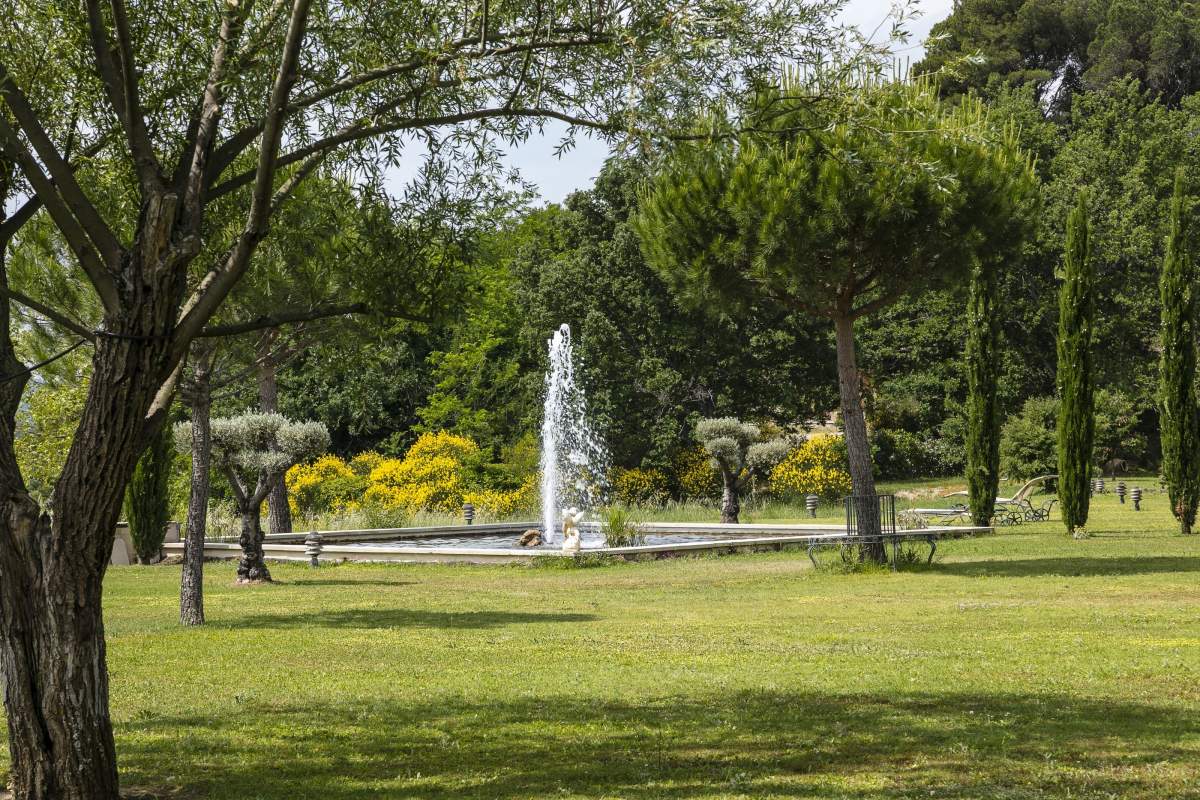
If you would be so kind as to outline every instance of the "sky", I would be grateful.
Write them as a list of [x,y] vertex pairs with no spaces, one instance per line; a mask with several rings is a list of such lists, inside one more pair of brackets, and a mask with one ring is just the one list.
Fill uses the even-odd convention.
[[[508,163],[518,168],[524,177],[538,187],[543,202],[560,202],[572,191],[590,187],[608,154],[608,145],[600,141],[580,134],[575,149],[557,159],[553,151],[565,126],[550,122],[541,136],[535,136],[510,152]],[[932,25],[949,15],[954,0],[920,0],[921,17],[913,21],[910,27],[912,37],[908,45],[902,47],[898,55],[916,62],[923,56],[923,43]],[[843,15],[843,21],[867,32],[874,30],[886,16],[892,4],[890,0],[850,0]]]

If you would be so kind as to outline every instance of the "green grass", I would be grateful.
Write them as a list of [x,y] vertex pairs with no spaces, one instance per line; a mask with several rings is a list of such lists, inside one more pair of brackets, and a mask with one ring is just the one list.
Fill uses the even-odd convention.
[[176,626],[178,568],[118,567],[108,574],[106,604],[113,709],[124,784],[188,798],[638,798],[1200,798],[1200,537],[1173,536],[1164,495],[1150,495],[1139,515],[1108,497],[1098,500],[1087,541],[1068,540],[1058,522],[1009,528],[996,537],[945,542],[931,568],[847,575],[810,568],[803,552],[622,564],[586,569],[428,566],[276,567],[276,586],[235,589],[231,564],[207,566],[208,627],[188,630]]

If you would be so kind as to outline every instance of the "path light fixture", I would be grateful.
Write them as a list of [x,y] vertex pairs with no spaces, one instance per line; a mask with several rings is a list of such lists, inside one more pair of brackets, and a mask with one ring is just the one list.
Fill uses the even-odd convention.
[[1095,484],[1096,482],[1096,494],[1104,494],[1106,490],[1105,482],[1103,478],[1097,478]]
[[810,494],[806,496],[805,505],[810,518],[816,518],[816,512],[819,500],[818,495]]
[[1139,487],[1134,487],[1131,492],[1131,497],[1135,511],[1140,511],[1140,505],[1143,490]]
[[316,531],[312,531],[305,536],[305,551],[306,555],[309,559],[310,567],[314,568],[319,566],[319,557],[322,550],[322,537],[320,533]]
[[472,525],[475,517],[475,508],[473,504],[468,502],[463,504],[463,513],[467,525]]
[[1116,493],[1121,504],[1124,504],[1127,491],[1127,487],[1124,481],[1118,483],[1116,489]]

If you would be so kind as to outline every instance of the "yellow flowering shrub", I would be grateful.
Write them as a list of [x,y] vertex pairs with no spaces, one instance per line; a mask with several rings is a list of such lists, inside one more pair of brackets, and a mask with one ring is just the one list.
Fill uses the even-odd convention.
[[512,490],[479,489],[465,492],[462,501],[472,503],[476,510],[497,518],[511,516],[518,511],[534,509],[538,498],[537,475],[528,478],[519,488]]
[[824,434],[814,436],[793,450],[772,470],[770,479],[772,491],[780,495],[794,497],[815,494],[825,500],[835,500],[851,492],[851,484],[844,441],[839,437]]
[[630,469],[616,468],[610,473],[610,483],[613,500],[624,505],[644,507],[662,505],[670,498],[670,491],[667,477],[661,470],[634,468]]
[[285,475],[290,507],[294,515],[310,516],[335,510],[344,506],[360,496],[366,486],[366,479],[357,474],[340,458],[335,455],[325,455],[308,464],[298,464],[290,468]]
[[350,461],[348,466],[355,474],[364,477],[368,477],[373,470],[384,460],[384,456],[374,451],[365,451],[354,456]]
[[720,496],[722,487],[720,476],[710,456],[702,446],[697,446],[688,450],[680,451],[675,460],[676,477],[684,500],[711,500]]

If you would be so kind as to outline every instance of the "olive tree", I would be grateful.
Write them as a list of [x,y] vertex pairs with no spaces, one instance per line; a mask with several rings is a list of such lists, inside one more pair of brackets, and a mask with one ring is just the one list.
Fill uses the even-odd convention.
[[[128,0],[11,1],[0,17],[0,263],[14,232],[34,217],[50,217],[76,274],[102,308],[99,326],[81,325],[63,308],[44,307],[41,312],[91,345],[92,378],[73,442],[50,499],[51,515],[29,494],[13,453],[14,421],[29,375],[13,348],[9,308],[1,311],[0,366],[12,379],[0,386],[0,665],[4,677],[12,791],[21,800],[52,798],[116,800],[121,794],[110,714],[101,601],[103,578],[125,487],[142,450],[165,421],[189,352],[247,272],[275,217],[302,183],[334,161],[350,160],[359,175],[378,180],[389,165],[424,161],[497,169],[504,142],[521,141],[552,119],[566,127],[566,145],[582,127],[612,137],[669,135],[679,113],[758,81],[782,57],[813,64],[844,48],[836,20],[840,0],[712,3],[641,0],[581,4],[570,0],[317,3],[306,0],[180,0],[159,13],[131,13]],[[24,302],[0,271],[0,297]]]
[[785,458],[791,446],[784,438],[762,442],[759,427],[730,417],[702,419],[696,425],[695,434],[698,441],[710,455],[722,478],[721,523],[739,523],[740,497],[755,479],[768,475],[771,469]]
[[[1029,160],[1018,148],[1013,130],[994,119],[979,101],[969,99],[954,107],[941,105],[934,85],[924,80],[861,86],[841,113],[841,124],[824,124],[811,110],[824,88],[788,78],[777,89],[763,93],[739,125],[741,135],[717,135],[698,146],[682,147],[644,192],[637,226],[645,255],[686,301],[745,310],[753,300],[828,318],[835,330],[840,401],[854,494],[863,498],[876,494],[854,340],[854,324],[907,295],[947,280],[967,283],[972,265],[986,258],[991,266],[1022,242],[1038,186]],[[866,514],[863,505],[860,530],[866,535],[879,530],[878,514]],[[882,545],[869,552],[882,560]]]
[[[331,441],[325,424],[318,422],[294,422],[278,414],[249,412],[232,417],[211,419],[209,429],[213,463],[228,479],[241,520],[240,542],[242,554],[237,570],[239,582],[267,582],[272,579],[263,557],[262,544],[261,509],[265,500],[290,467],[324,453]],[[193,443],[192,423],[184,422],[175,426],[176,446],[181,450],[191,450]]]

